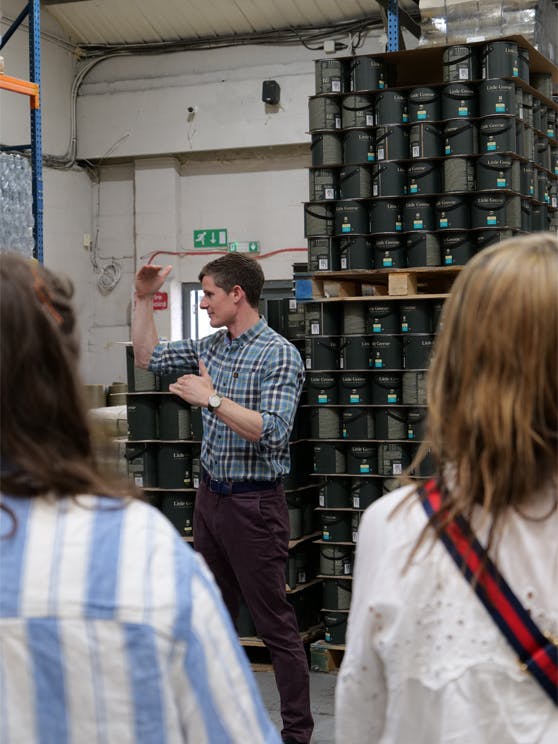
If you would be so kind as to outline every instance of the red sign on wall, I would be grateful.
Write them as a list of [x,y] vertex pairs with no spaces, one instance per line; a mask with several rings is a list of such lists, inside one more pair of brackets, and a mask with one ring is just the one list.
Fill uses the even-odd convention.
[[168,292],[155,292],[153,296],[153,310],[164,310],[168,309]]

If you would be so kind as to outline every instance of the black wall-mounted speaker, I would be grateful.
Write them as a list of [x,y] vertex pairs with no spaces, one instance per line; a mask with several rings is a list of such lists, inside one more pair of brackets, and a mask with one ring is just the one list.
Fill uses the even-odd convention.
[[273,105],[277,105],[280,100],[280,87],[278,83],[274,80],[267,80],[263,81],[262,90],[262,101],[268,104]]

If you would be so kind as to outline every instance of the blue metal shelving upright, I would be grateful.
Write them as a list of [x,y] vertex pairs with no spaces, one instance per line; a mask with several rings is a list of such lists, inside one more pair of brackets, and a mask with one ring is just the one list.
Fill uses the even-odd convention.
[[[421,33],[420,25],[412,14],[400,6],[400,0],[377,0],[380,10],[380,14],[387,32],[386,49],[387,52],[396,52],[405,49],[405,41],[402,34],[402,28],[404,28],[412,35],[418,39]],[[418,0],[414,0],[416,5],[418,6]]]
[[19,81],[0,74],[0,87],[17,92],[25,93],[30,96],[30,124],[31,144],[11,149],[31,149],[33,215],[34,219],[34,256],[38,261],[43,262],[43,188],[42,165],[42,120],[40,104],[41,64],[40,21],[40,0],[30,0],[4,35],[0,44],[0,49],[2,49],[26,17],[28,17],[29,31],[29,73],[30,83],[36,86],[36,90],[26,90],[24,81]]
[[[42,166],[42,123],[41,106],[37,108],[31,108],[31,145],[33,204],[35,248],[35,256],[41,263],[43,260],[43,189]],[[41,82],[41,55],[40,32],[40,0],[30,0],[28,5],[29,15],[29,58],[30,80],[38,85],[40,92]]]
[[399,51],[399,0],[388,0],[387,15],[387,51]]

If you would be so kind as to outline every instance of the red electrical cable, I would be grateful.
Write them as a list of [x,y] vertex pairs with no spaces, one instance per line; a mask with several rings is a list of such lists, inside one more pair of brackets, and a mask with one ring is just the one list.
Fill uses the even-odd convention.
[[[204,252],[196,251],[170,251],[158,250],[148,256],[148,263],[151,263],[158,255],[188,256],[213,255],[217,254],[221,255],[227,253],[227,251],[219,250],[202,251]],[[261,259],[285,252],[307,252],[307,248],[297,247],[285,248],[279,249],[260,255],[255,256],[255,258]]]

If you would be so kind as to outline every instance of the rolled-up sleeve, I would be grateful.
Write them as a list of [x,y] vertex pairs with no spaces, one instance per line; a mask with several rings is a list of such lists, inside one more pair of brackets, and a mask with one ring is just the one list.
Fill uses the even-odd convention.
[[304,380],[304,369],[300,355],[295,347],[286,345],[276,349],[267,362],[261,390],[261,412],[263,421],[262,432],[260,443],[268,449],[282,449],[288,441]]
[[148,369],[155,374],[169,374],[177,371],[197,368],[198,364],[198,353],[197,342],[189,339],[173,342],[161,343],[156,346],[152,354]]

